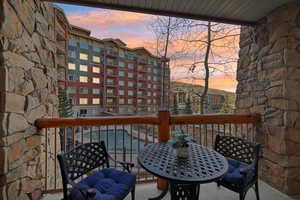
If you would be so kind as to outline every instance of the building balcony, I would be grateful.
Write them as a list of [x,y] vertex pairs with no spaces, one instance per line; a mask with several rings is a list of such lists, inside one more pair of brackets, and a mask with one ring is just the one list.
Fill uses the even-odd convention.
[[109,56],[114,57],[118,57],[118,51],[110,49],[108,50],[106,50],[106,55]]
[[106,97],[111,97],[116,98],[118,96],[112,93],[108,93],[107,92]]
[[106,75],[109,77],[118,77],[118,74],[112,73],[107,73]]
[[138,63],[144,64],[148,64],[148,60],[144,58],[138,58]]
[[105,86],[108,87],[117,87],[118,85],[114,83],[105,83]]

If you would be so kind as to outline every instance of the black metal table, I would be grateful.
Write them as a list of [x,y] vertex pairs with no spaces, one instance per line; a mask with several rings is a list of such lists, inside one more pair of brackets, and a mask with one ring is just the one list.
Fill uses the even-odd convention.
[[214,181],[222,178],[228,170],[228,163],[225,157],[213,150],[202,146],[196,143],[189,143],[189,157],[185,159],[180,159],[175,155],[173,147],[168,143],[154,143],[146,146],[145,149],[140,152],[138,156],[138,162],[148,172],[158,177],[168,180],[168,187],[157,197],[150,199],[154,200],[162,199],[170,189],[171,195],[171,200],[195,200],[199,198],[199,194],[200,184]]

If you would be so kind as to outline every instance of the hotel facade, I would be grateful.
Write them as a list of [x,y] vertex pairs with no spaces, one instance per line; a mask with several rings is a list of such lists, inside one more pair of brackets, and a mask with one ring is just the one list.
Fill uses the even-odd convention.
[[90,31],[80,27],[70,25],[68,32],[68,44],[63,53],[67,53],[67,61],[64,72],[61,68],[58,68],[61,77],[65,76],[65,83],[60,82],[59,86],[65,88],[69,99],[72,104],[75,117],[81,117],[107,115],[116,115],[149,114],[156,113],[160,107],[168,108],[169,103],[170,77],[169,60],[152,55],[148,50],[143,47],[135,48],[128,48],[126,44],[119,39],[114,39],[110,38],[104,39],[93,38]]

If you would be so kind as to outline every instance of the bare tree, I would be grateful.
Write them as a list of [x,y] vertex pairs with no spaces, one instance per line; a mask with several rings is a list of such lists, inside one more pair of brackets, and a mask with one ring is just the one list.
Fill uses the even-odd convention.
[[193,73],[193,76],[198,78],[204,80],[204,90],[200,93],[196,93],[194,94],[200,98],[200,111],[203,115],[206,102],[209,85],[209,81],[210,77],[217,73],[228,74],[232,74],[233,72],[232,66],[236,64],[237,60],[238,45],[239,31],[239,27],[237,26],[208,22],[204,22],[192,20],[186,20],[182,25],[181,32],[179,40],[183,41],[182,50],[188,58],[187,62],[180,65],[188,68],[189,72]]

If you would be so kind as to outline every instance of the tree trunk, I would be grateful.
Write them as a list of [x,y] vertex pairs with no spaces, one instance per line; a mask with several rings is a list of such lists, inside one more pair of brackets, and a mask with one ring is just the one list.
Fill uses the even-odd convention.
[[206,50],[204,63],[205,71],[205,81],[204,90],[201,95],[200,104],[200,110],[201,114],[204,114],[204,107],[205,99],[206,99],[209,86],[209,58],[211,47],[211,22],[208,22],[207,29],[208,33],[207,40],[207,46]]
[[165,97],[166,99],[165,90],[165,73],[166,75],[165,71],[167,70],[165,70],[167,66],[166,63],[166,59],[168,50],[169,40],[170,31],[171,17],[169,17],[168,22],[167,30],[166,41],[164,52],[164,60],[162,70],[162,88],[161,92],[162,90],[161,101],[161,107],[162,109],[160,110],[166,110],[166,106],[165,104],[166,100]]

